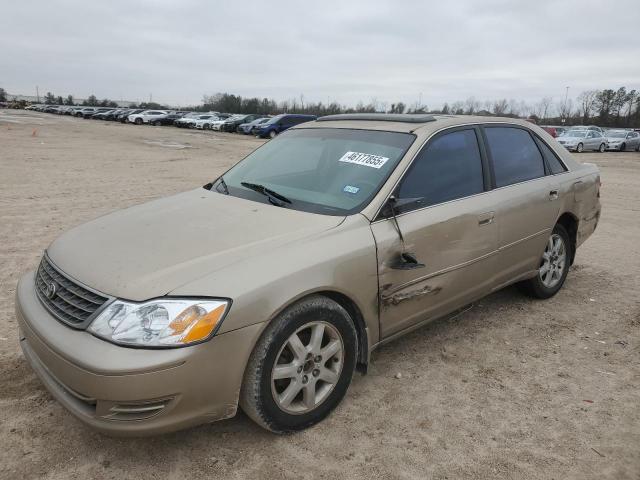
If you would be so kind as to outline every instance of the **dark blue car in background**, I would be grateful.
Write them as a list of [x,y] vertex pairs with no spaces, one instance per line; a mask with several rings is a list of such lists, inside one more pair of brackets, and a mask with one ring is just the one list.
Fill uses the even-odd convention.
[[271,138],[293,126],[306,122],[316,120],[317,117],[313,115],[289,114],[282,114],[272,118],[267,122],[259,126],[255,130],[256,135],[263,138],[267,137]]

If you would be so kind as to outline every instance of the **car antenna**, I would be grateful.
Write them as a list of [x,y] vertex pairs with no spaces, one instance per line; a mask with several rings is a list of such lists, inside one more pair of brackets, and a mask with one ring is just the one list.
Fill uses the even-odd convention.
[[407,251],[404,237],[397,218],[396,206],[398,201],[397,197],[394,195],[389,196],[389,206],[393,221],[401,243],[401,251],[399,257],[390,267],[394,269],[407,270],[421,268],[425,267],[425,265],[419,262],[415,254]]

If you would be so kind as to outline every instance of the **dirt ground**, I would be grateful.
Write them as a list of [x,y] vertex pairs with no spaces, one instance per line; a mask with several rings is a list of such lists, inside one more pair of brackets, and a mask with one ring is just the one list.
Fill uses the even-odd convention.
[[15,286],[20,274],[34,268],[47,245],[64,230],[110,211],[203,185],[260,144],[261,140],[229,134],[100,122],[45,114],[0,110],[0,413],[0,478],[95,479],[233,478],[466,479],[488,478],[583,479],[640,479],[640,153],[581,154],[579,160],[597,163],[602,171],[603,215],[597,231],[579,251],[563,291],[549,301],[532,301],[510,288],[492,295],[453,320],[435,322],[375,351],[368,376],[356,375],[345,400],[327,420],[306,432],[277,437],[252,424],[245,416],[160,437],[141,439],[111,439],[86,428],[52,399],[26,363],[19,348],[13,309]]

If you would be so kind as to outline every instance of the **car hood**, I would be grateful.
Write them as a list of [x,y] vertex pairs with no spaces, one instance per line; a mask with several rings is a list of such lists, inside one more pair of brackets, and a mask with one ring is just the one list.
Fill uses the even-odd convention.
[[63,234],[49,246],[47,253],[55,265],[75,280],[102,293],[121,298],[138,301],[165,295],[180,286],[238,262],[257,255],[271,255],[275,249],[312,237],[341,223],[345,217],[320,215],[283,208],[217,193],[200,188],[112,213],[79,226]]

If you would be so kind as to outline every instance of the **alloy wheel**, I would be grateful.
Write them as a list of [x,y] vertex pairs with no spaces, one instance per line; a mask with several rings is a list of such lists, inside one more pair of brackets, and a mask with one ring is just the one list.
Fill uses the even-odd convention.
[[304,325],[291,335],[280,349],[271,373],[271,388],[274,401],[280,409],[290,414],[300,415],[310,412],[327,399],[339,381],[344,363],[344,343],[340,334],[336,328],[327,322],[314,321]]
[[563,238],[558,234],[555,233],[550,236],[542,256],[542,261],[539,270],[540,279],[545,287],[552,288],[556,286],[561,280],[563,276],[567,258],[566,250]]

